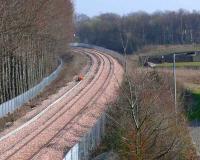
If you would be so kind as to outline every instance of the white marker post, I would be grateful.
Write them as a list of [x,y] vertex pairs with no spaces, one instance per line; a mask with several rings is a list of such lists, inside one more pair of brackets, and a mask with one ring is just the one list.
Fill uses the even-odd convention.
[[175,107],[176,121],[177,119],[177,91],[176,78],[176,54],[173,54],[173,69],[174,83],[174,103]]

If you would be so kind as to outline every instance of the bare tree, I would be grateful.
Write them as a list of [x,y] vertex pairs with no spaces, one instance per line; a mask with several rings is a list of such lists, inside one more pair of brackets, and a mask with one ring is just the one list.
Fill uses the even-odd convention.
[[157,72],[136,68],[138,69],[132,69],[132,71],[127,72],[124,83],[121,89],[118,101],[111,106],[110,111],[107,115],[111,121],[110,125],[113,125],[121,130],[122,130],[121,138],[123,142],[128,149],[127,152],[123,148],[119,148],[119,152],[121,155],[128,154],[129,158],[141,160],[168,159],[178,159],[189,156],[182,154],[183,150],[188,147],[188,144],[184,143],[186,137],[180,134],[179,130],[181,125],[176,126],[175,114],[173,108],[173,98],[172,85],[170,79],[166,77],[161,77]]
[[35,85],[52,72],[58,65],[58,58],[60,53],[64,53],[67,49],[67,45],[72,38],[73,32],[72,20],[73,8],[72,2],[69,0],[37,0],[39,1],[31,0],[9,0],[5,1],[1,0],[0,3],[0,46],[1,50],[0,55],[0,76],[0,104],[26,91]]

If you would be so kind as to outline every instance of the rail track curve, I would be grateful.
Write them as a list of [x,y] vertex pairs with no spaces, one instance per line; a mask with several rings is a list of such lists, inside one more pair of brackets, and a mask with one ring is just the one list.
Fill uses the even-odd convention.
[[[123,74],[123,70],[120,64],[112,57],[94,49],[78,48],[74,48],[73,51],[79,53],[83,53],[87,55],[91,58],[92,62],[89,72],[85,76],[84,80],[79,83],[67,93],[66,93],[56,101],[49,106],[47,106],[45,110],[34,118],[17,129],[2,137],[0,137],[0,160],[22,160],[35,159],[39,160],[50,159],[62,159],[66,148],[70,148],[78,141],[81,136],[83,136],[96,121],[100,115],[106,108],[106,104],[114,99],[117,94],[117,90],[122,80]],[[79,125],[75,123],[79,121]]]

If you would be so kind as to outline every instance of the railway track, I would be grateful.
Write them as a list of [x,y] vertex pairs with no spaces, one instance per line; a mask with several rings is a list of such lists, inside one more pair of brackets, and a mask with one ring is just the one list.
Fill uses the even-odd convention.
[[[116,63],[114,59],[107,55],[103,53],[90,49],[85,49],[74,49],[74,52],[82,52],[87,55],[91,57],[92,61],[92,65],[88,74],[84,81],[80,82],[79,86],[70,94],[63,97],[59,102],[55,104],[40,117],[28,125],[17,132],[6,137],[0,140],[0,159],[4,160],[11,159],[44,159],[45,154],[48,154],[47,149],[50,144],[57,139],[64,138],[66,133],[67,128],[75,121],[79,118],[79,119],[84,118],[85,111],[91,108],[91,107],[102,95],[106,89],[108,87],[113,76]],[[64,153],[63,149],[65,149],[61,147],[60,152]]]

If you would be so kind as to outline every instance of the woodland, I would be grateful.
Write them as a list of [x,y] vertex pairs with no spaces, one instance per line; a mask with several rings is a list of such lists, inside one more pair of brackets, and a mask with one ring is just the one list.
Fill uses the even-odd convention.
[[73,33],[73,3],[69,0],[20,0],[1,0],[0,3],[0,70],[0,104],[11,99],[33,87],[55,70],[60,63],[59,56],[63,53],[67,51],[67,43],[71,42]]

